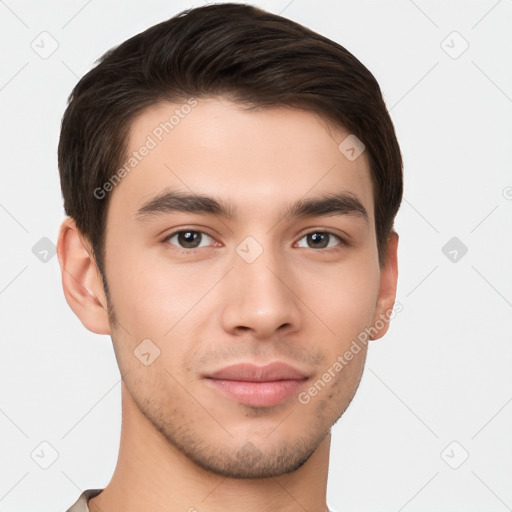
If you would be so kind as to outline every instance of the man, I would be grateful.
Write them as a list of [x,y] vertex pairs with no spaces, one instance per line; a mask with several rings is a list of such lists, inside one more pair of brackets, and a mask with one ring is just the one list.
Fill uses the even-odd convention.
[[69,511],[298,511],[325,512],[331,426],[340,418],[354,396],[362,374],[369,339],[378,339],[387,331],[396,293],[398,236],[392,225],[402,198],[402,162],[398,143],[377,82],[368,70],[343,47],[285,18],[243,4],[218,4],[190,10],[133,37],[105,55],[75,87],[63,119],[58,161],[67,216],[59,232],[58,251],[66,300],[88,330],[111,336],[122,379],[122,428],[118,464],[106,489],[87,489]]

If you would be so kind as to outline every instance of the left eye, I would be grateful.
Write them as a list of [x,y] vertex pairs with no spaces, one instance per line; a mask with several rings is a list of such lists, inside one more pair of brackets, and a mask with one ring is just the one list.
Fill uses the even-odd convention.
[[323,231],[314,231],[303,236],[300,240],[306,239],[307,247],[315,249],[323,249],[333,247],[339,244],[330,244],[330,240],[335,239],[339,241],[337,242],[342,242],[342,239],[336,235],[332,233]]
[[201,243],[205,238],[211,242],[212,238],[205,233],[199,231],[189,230],[183,230],[174,233],[164,240],[170,242],[174,245],[177,245],[171,241],[176,238],[179,247],[186,249],[194,249],[202,247],[209,245],[210,244],[201,245]]

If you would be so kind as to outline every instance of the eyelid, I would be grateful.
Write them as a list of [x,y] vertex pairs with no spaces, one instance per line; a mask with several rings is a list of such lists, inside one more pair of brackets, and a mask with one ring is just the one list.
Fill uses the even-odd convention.
[[313,228],[309,228],[300,235],[300,238],[309,234],[314,233],[326,233],[331,234],[348,243],[351,238],[349,234],[337,228],[329,227],[315,227]]

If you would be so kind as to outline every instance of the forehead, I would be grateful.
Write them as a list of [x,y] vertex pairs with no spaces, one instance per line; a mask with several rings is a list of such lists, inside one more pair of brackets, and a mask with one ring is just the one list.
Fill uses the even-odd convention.
[[280,107],[249,111],[243,106],[218,97],[198,100],[185,100],[181,103],[161,103],[148,108],[132,122],[127,143],[127,149],[123,165],[126,171],[114,189],[110,209],[132,217],[143,202],[169,188],[186,192],[221,197],[235,206],[237,212],[250,218],[262,217],[300,198],[344,191],[352,193],[363,203],[373,223],[373,201],[370,171],[366,153],[351,161],[338,147],[351,133],[309,111]]

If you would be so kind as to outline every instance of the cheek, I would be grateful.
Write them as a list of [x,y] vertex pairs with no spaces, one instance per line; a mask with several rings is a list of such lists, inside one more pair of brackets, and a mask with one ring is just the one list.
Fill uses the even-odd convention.
[[378,266],[369,265],[361,265],[359,269],[354,264],[349,271],[340,272],[340,278],[329,287],[324,298],[324,311],[328,311],[327,322],[335,333],[334,341],[326,347],[327,354],[326,365],[320,378],[323,382],[328,379],[330,387],[328,393],[333,408],[344,410],[353,398],[360,381],[365,363],[368,345],[367,330],[371,325],[379,288],[379,273]]
[[153,264],[143,261],[126,251],[116,267],[111,264],[107,275],[112,303],[119,324],[113,331],[114,346],[118,362],[122,371],[132,370],[143,371],[143,365],[136,355],[142,351],[159,354],[152,364],[145,369],[148,374],[150,368],[161,369],[166,368],[174,374],[182,374],[181,364],[187,357],[187,353],[194,349],[193,343],[196,329],[195,320],[200,310],[200,299],[211,285],[207,280],[194,284],[193,275],[187,274],[176,267]]
[[186,279],[177,269],[141,257],[142,252],[136,253],[122,247],[116,254],[114,245],[111,249],[112,262],[117,261],[116,265],[110,263],[107,276],[112,299],[118,319],[134,337],[143,336],[160,338],[169,330],[184,313],[187,302]]
[[314,315],[324,324],[325,332],[332,335],[333,349],[340,350],[366,328],[371,324],[379,290],[379,267],[370,263],[359,265],[340,265],[318,271],[306,278],[300,278],[301,286],[301,291],[298,295],[302,298]]

